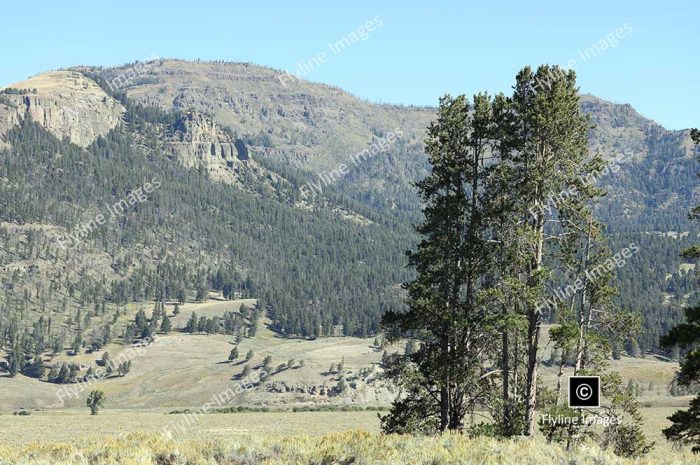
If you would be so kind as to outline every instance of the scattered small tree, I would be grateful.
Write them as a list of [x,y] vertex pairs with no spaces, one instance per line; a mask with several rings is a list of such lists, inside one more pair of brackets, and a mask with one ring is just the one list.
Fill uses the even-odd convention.
[[10,377],[14,377],[21,370],[22,360],[23,356],[21,350],[20,352],[19,346],[15,346],[13,350],[9,353],[9,373]]
[[71,349],[72,355],[76,355],[79,353],[80,349],[82,346],[82,339],[81,335],[77,335],[74,340],[71,346]]
[[342,394],[343,393],[347,390],[348,387],[344,377],[341,377],[337,386],[338,392]]
[[100,390],[92,390],[87,399],[86,405],[91,409],[91,415],[96,415],[99,413],[99,409],[103,407],[106,400],[106,396],[104,392]]
[[131,362],[132,361],[128,360],[119,365],[118,370],[118,374],[120,377],[124,377],[125,375],[129,373],[131,366]]
[[[700,341],[700,306],[694,306],[685,309],[686,322],[676,326],[666,335],[661,338],[661,345],[669,348],[674,346],[691,349],[682,360],[679,371],[670,388],[671,396],[682,395],[682,388],[691,386],[700,380],[700,350],[697,346]],[[691,446],[694,453],[700,453],[700,395],[690,401],[690,409],[677,411],[669,417],[672,425],[662,431],[669,441]]]
[[191,334],[196,332],[198,328],[198,319],[196,313],[193,312],[191,315],[189,320],[185,327],[185,331],[191,333]]
[[170,331],[172,326],[172,324],[169,317],[165,316],[164,315],[162,322],[160,330],[167,335]]
[[37,356],[31,365],[28,365],[25,371],[26,375],[31,377],[38,378],[42,378],[45,373],[45,366],[43,360],[41,356]]

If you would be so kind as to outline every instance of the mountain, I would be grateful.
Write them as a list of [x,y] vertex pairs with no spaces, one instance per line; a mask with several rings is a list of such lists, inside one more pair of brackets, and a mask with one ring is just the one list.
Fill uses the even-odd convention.
[[[420,203],[412,184],[427,174],[428,165],[421,146],[426,127],[435,113],[433,108],[372,104],[331,86],[298,80],[281,71],[243,63],[156,60],[110,68],[84,66],[40,75],[0,90],[0,199],[4,199],[0,211],[0,283],[6,291],[0,299],[0,334],[25,324],[49,338],[72,339],[77,334],[98,345],[107,339],[122,337],[128,321],[123,318],[125,305],[131,301],[203,299],[208,289],[257,299],[270,317],[272,329],[289,336],[366,335],[376,333],[379,314],[401,305],[400,283],[410,278],[403,252],[416,242],[411,226],[420,219]],[[596,210],[607,225],[613,252],[634,241],[644,250],[619,269],[620,304],[643,314],[647,322],[640,343],[644,349],[655,349],[657,336],[678,320],[681,307],[696,297],[696,274],[691,264],[683,264],[677,253],[697,236],[697,227],[686,218],[695,196],[698,167],[688,131],[668,131],[631,108],[582,94],[581,107],[595,125],[590,134],[591,150],[600,150],[611,162],[596,180],[609,191]],[[99,214],[108,217],[104,224],[95,224]]]

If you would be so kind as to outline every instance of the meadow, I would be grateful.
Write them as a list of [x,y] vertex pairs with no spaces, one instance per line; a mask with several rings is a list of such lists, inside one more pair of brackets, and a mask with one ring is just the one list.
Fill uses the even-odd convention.
[[[572,456],[542,439],[501,441],[453,436],[430,438],[380,436],[377,411],[291,411],[308,408],[370,408],[387,405],[394,394],[377,384],[366,385],[365,390],[351,389],[348,396],[303,395],[255,390],[243,393],[226,407],[245,405],[263,411],[198,415],[171,412],[196,411],[199,406],[237,382],[235,376],[242,371],[244,363],[225,360],[232,346],[231,336],[219,335],[210,336],[175,333],[159,336],[159,341],[134,359],[132,371],[125,377],[100,380],[95,387],[107,392],[108,402],[96,417],[85,407],[86,391],[68,399],[62,407],[55,408],[57,385],[25,377],[4,378],[0,384],[0,458],[0,464],[175,464],[374,463],[568,464],[683,464],[700,463],[700,459],[672,447],[660,434],[672,412],[687,405],[688,398],[667,396],[667,387],[678,365],[650,357],[636,358],[627,357],[611,362],[611,368],[621,374],[624,382],[633,381],[638,388],[647,437],[657,443],[650,455],[639,462],[624,461],[594,447],[581,447]],[[276,363],[291,359],[304,360],[303,366],[275,374],[271,381],[292,386],[332,384],[337,376],[328,373],[328,366],[343,360],[345,374],[378,369],[383,351],[374,346],[373,338],[324,338],[312,340],[282,338],[270,330],[264,319],[255,338],[247,338],[240,344],[241,352],[254,351],[253,365],[269,354]],[[174,318],[175,327],[183,326],[191,312],[212,317],[255,301],[213,302],[183,305],[182,312]],[[101,356],[101,352],[74,356],[60,355],[56,359],[88,364]],[[542,380],[551,387],[556,381],[556,368],[542,365]],[[549,357],[548,331],[544,330],[543,360]],[[115,343],[106,349],[115,357],[126,348]],[[174,433],[170,439],[160,437],[165,428]],[[388,351],[401,350],[404,345],[387,346]],[[130,305],[129,319],[138,308]]]
[[[678,450],[662,438],[660,430],[667,425],[666,417],[676,408],[672,407],[643,408],[646,434],[656,442],[656,448],[646,457],[638,461],[623,460],[593,446],[582,446],[568,456],[558,445],[547,443],[540,436],[531,441],[524,439],[501,441],[452,435],[436,438],[380,435],[377,412],[257,412],[190,416],[158,410],[105,410],[95,417],[87,411],[35,411],[25,415],[0,414],[0,464],[91,464],[189,464],[348,464],[352,463],[379,464],[568,464],[687,464],[700,463],[700,457],[695,457],[686,450]],[[173,433],[167,440],[161,433],[165,427]]]
[[699,459],[687,452],[678,452],[672,455],[653,455],[637,460],[619,458],[596,447],[583,446],[567,453],[560,446],[545,443],[542,439],[528,440],[524,439],[498,440],[487,438],[470,439],[462,435],[448,434],[437,437],[424,437],[381,435],[364,431],[349,431],[321,436],[304,435],[280,436],[264,434],[216,439],[189,439],[182,441],[144,433],[132,433],[116,438],[105,438],[57,444],[37,443],[18,448],[0,448],[0,465],[191,465],[240,464],[254,465],[293,464],[329,465],[333,464],[436,465],[476,464],[493,465],[588,465],[689,465],[699,463]]

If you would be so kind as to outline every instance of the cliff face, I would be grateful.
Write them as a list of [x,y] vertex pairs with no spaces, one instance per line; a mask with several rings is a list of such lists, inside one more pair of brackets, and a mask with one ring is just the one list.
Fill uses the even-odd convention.
[[[5,136],[10,129],[28,118],[40,124],[59,139],[66,138],[78,146],[86,147],[121,123],[123,114],[126,110],[118,101],[111,97],[95,82],[77,70],[44,73],[0,90],[0,149],[10,147]],[[188,110],[173,128],[159,127],[161,148],[179,163],[192,168],[204,170],[212,180],[240,185],[257,183],[268,184],[279,177],[259,166],[250,155],[246,144],[209,117],[196,110]],[[134,133],[135,140],[141,136]]]
[[213,173],[221,172],[233,167],[236,156],[234,141],[215,124],[203,115],[196,112],[189,112],[178,121],[174,133],[163,143],[167,151],[184,165],[190,167],[204,167]]
[[263,171],[250,157],[245,143],[241,140],[233,137],[205,115],[195,111],[189,111],[177,122],[174,132],[166,137],[163,144],[165,151],[182,164],[190,168],[204,169],[213,180],[231,183],[235,183],[244,172],[254,173],[258,171]]
[[[422,142],[426,127],[434,115],[434,109],[403,106],[371,104],[335,87],[297,79],[277,70],[245,63],[190,62],[178,60],[158,60],[141,67],[141,76],[126,83],[121,89],[131,98],[145,105],[154,105],[167,109],[193,110],[213,116],[215,122],[243,136],[253,145],[253,156],[261,152],[276,159],[319,171],[337,168],[338,164],[347,162],[348,157],[366,149],[378,134],[401,128],[405,143]],[[91,72],[98,72],[108,82],[112,82],[120,76],[127,75],[134,66],[126,66],[104,69],[90,68]]]
[[120,123],[121,117],[125,110],[121,104],[109,96],[93,81],[78,72],[72,71],[56,71],[39,75],[18,83],[13,84],[2,90],[0,104],[0,144],[7,145],[3,137],[10,128],[29,116],[59,138],[67,137],[74,144],[85,147],[92,143],[97,137],[105,134]]

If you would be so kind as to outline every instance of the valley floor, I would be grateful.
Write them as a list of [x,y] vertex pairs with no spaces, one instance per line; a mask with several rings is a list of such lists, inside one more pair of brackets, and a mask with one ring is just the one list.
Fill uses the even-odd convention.
[[[48,444],[119,439],[134,433],[160,436],[165,428],[171,432],[173,441],[202,441],[207,440],[228,441],[234,439],[268,437],[290,438],[302,435],[316,436],[360,430],[373,434],[379,433],[379,421],[375,411],[350,412],[261,412],[199,415],[173,414],[158,410],[117,410],[105,409],[96,416],[91,416],[88,409],[83,410],[37,411],[25,416],[0,413],[0,444],[18,450],[22,448],[43,447]],[[645,419],[645,432],[650,440],[657,442],[651,457],[661,457],[679,454],[662,436],[660,430],[668,425],[666,418],[677,408],[673,407],[654,407],[641,409]]]
[[159,435],[133,433],[122,436],[78,440],[74,442],[54,444],[45,443],[14,447],[0,446],[0,465],[144,465],[291,464],[315,464],[450,465],[462,464],[497,465],[589,465],[690,465],[700,463],[700,459],[686,451],[676,451],[672,454],[656,452],[639,460],[623,459],[596,447],[583,446],[568,452],[557,445],[544,443],[543,438],[502,440],[483,438],[470,439],[462,435],[448,434],[437,437],[390,436],[362,431],[348,431],[322,436],[303,435],[287,436],[261,433],[250,435],[210,439],[164,439]]
[[141,432],[160,435],[165,428],[170,429],[173,439],[223,439],[248,435],[319,435],[350,430],[364,430],[370,432],[378,432],[379,426],[377,412],[285,412],[190,415],[184,414],[168,414],[164,411],[104,410],[96,416],[90,416],[89,409],[78,411],[47,411],[33,412],[28,416],[0,414],[0,444],[18,446],[34,443],[68,442],[87,438],[98,440],[105,437],[118,437],[126,433]]
[[[91,416],[84,402],[91,385],[56,406],[57,392],[77,385],[58,385],[22,376],[0,376],[0,446],[0,464],[133,464],[306,463],[323,464],[346,463],[402,463],[583,464],[629,464],[597,449],[579,450],[570,462],[557,446],[543,443],[540,437],[533,442],[470,440],[460,437],[424,439],[379,436],[379,422],[376,410],[303,412],[281,411],[303,406],[318,408],[387,406],[396,394],[380,379],[383,350],[375,346],[373,338],[323,338],[312,340],[280,338],[262,320],[256,336],[240,342],[241,359],[228,363],[233,337],[224,335],[192,335],[179,332],[159,336],[158,342],[135,357],[130,374],[99,381],[94,387],[106,391],[108,402],[98,416]],[[672,412],[687,405],[688,397],[669,397],[666,390],[678,365],[650,357],[638,358],[623,357],[610,365],[639,391],[646,436],[657,444],[646,464],[700,464],[700,458],[673,449],[661,434]],[[230,399],[223,406],[250,406],[272,410],[268,412],[168,414],[188,408],[194,413],[214,395],[237,385],[245,363],[258,367],[266,356],[272,356],[274,366],[294,359],[293,368],[276,372],[265,385]],[[242,305],[252,305],[252,301],[215,301],[184,305],[180,314],[173,318],[175,328],[183,326],[192,313],[210,316],[236,310]],[[88,365],[100,357],[102,353],[82,354],[77,356],[59,355],[56,360]],[[341,395],[333,390],[341,377],[329,367],[342,361],[349,388]],[[551,387],[556,381],[556,368],[542,365],[542,380]],[[221,457],[252,453],[255,459],[225,462]],[[128,349],[115,343],[106,349],[115,358]],[[543,360],[549,359],[548,331],[543,331]],[[204,441],[215,441],[207,447],[220,454],[212,458],[205,450]],[[160,437],[165,428],[173,434],[169,442]],[[255,354],[248,363],[241,357],[250,350]],[[403,349],[403,345],[385,347],[390,352]],[[128,318],[139,308],[132,306]],[[175,453],[175,459],[161,459]]]

